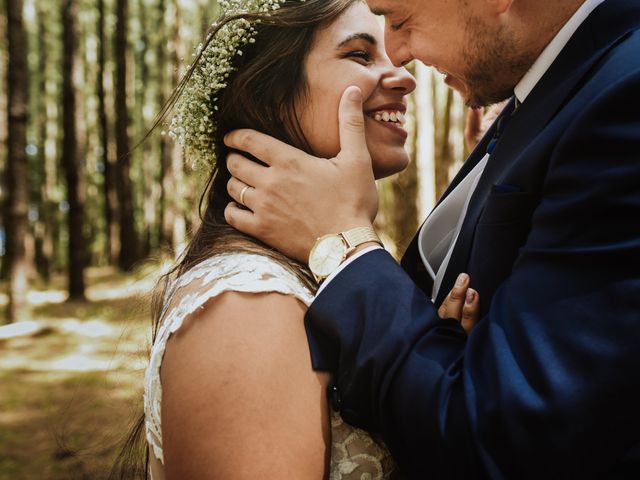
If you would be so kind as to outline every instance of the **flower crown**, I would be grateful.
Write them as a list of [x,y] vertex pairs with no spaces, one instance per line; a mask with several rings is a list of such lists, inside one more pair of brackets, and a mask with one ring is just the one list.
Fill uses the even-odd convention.
[[[193,57],[197,59],[200,55],[199,63],[186,83],[175,106],[175,113],[169,129],[169,134],[180,143],[194,165],[212,166],[215,162],[216,116],[218,95],[227,86],[228,78],[235,69],[232,64],[234,57],[243,55],[242,47],[255,42],[257,32],[251,21],[241,18],[232,20],[225,24],[215,33],[216,37],[204,48],[202,43],[196,47]],[[214,32],[219,23],[232,16],[246,14],[267,14],[280,8],[287,0],[218,0],[222,13],[220,19],[212,25]]]

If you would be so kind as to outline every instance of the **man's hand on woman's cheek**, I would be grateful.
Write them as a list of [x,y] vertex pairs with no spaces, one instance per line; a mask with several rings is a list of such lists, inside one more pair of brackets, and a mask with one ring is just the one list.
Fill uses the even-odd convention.
[[237,153],[231,153],[227,158],[227,166],[233,177],[228,183],[228,192],[236,202],[228,205],[224,215],[231,226],[264,242],[290,256],[306,263],[311,249],[317,238],[326,234],[340,232],[356,227],[371,225],[377,212],[378,199],[370,158],[365,139],[361,91],[350,86],[342,97],[339,116],[341,151],[336,158],[328,159],[316,158],[268,136],[252,130],[239,130],[229,133],[225,138],[225,144],[235,151],[246,152],[268,165],[262,166]]

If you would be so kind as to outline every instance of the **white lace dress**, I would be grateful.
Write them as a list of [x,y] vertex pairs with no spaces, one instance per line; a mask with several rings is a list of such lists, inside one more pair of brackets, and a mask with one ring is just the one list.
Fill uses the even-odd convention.
[[[212,298],[224,292],[231,291],[249,293],[275,292],[294,296],[307,306],[313,301],[313,295],[296,276],[268,257],[249,253],[235,253],[215,256],[197,265],[174,281],[168,288],[160,327],[154,344],[151,350],[150,363],[145,375],[144,400],[146,436],[151,452],[151,476],[153,480],[164,480],[161,415],[162,386],[160,380],[160,368],[167,342],[172,334],[178,330],[185,319]],[[332,438],[330,472],[330,480],[370,480],[398,478],[392,458],[384,446],[374,441],[368,433],[344,423],[337,412],[331,412],[331,434]]]

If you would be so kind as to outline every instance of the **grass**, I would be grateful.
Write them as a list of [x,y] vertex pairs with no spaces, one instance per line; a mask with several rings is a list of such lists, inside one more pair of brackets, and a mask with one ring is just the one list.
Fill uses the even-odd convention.
[[33,320],[41,327],[35,335],[0,340],[0,480],[46,480],[105,479],[123,438],[135,417],[142,412],[142,381],[150,339],[149,293],[158,274],[159,266],[147,265],[132,275],[122,275],[109,268],[91,269],[87,272],[87,302],[64,302],[64,278],[55,278],[50,288],[31,291],[29,296],[30,308],[27,320]]

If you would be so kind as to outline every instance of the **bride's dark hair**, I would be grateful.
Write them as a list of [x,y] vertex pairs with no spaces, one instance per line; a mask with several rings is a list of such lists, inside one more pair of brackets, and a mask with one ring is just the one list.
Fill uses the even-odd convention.
[[[317,288],[306,267],[229,226],[224,217],[224,209],[231,200],[226,188],[230,175],[226,165],[226,157],[229,151],[222,141],[226,133],[239,128],[255,129],[303,150],[312,153],[299,123],[296,108],[304,104],[307,86],[304,68],[304,61],[313,44],[316,30],[336,20],[350,6],[363,0],[287,0],[280,8],[268,14],[247,14],[222,17],[206,35],[202,51],[216,39],[217,32],[227,23],[242,18],[250,20],[257,31],[255,43],[243,46],[243,55],[234,57],[235,72],[228,78],[228,86],[218,95],[215,145],[216,161],[207,180],[199,205],[201,223],[181,258],[168,273],[162,276],[154,292],[152,301],[153,341],[155,339],[169,282],[204,260],[219,253],[238,252],[252,252],[268,256],[288,269],[313,291]],[[110,474],[109,479],[122,479],[147,478],[149,453],[145,438],[144,415],[141,415],[131,430]],[[200,61],[198,56],[160,113],[152,131],[158,128],[176,103]]]

